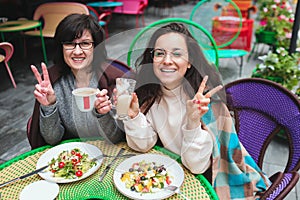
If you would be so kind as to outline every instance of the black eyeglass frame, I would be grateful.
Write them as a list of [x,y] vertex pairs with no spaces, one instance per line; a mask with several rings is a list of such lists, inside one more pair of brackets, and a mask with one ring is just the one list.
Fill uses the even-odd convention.
[[[60,43],[62,44],[64,49],[67,50],[73,50],[75,49],[77,45],[83,50],[87,50],[91,49],[94,45],[94,42],[88,41],[84,41],[82,42],[64,42]],[[83,44],[85,43],[90,43],[88,44],[92,46],[87,47],[89,48],[82,47],[82,43]],[[71,48],[67,48],[63,45],[71,45],[71,43],[74,47],[73,48],[69,47]]]

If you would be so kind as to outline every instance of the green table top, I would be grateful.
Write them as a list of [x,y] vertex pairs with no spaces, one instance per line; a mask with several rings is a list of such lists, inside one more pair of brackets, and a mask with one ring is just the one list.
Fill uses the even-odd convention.
[[[102,182],[97,181],[100,175],[111,160],[111,158],[106,158],[103,162],[98,171],[97,171],[92,175],[82,180],[65,184],[59,184],[59,194],[56,199],[69,200],[96,198],[105,199],[129,199],[122,195],[115,187],[113,181],[113,171],[124,159],[118,159],[114,164],[111,169]],[[51,146],[46,146],[31,151],[21,155],[7,162],[0,165],[0,184],[35,170],[36,164],[37,161],[42,154],[51,148]],[[191,199],[219,199],[208,181],[201,175],[194,176],[191,172],[181,165],[184,170],[185,178],[181,188],[181,192]],[[26,185],[43,179],[37,174],[27,178],[8,185],[0,189],[1,200],[5,200],[18,199],[21,191],[22,191]],[[126,149],[124,154],[129,153],[136,153],[128,147],[126,143],[121,143],[117,145],[112,145],[100,140],[86,141],[86,142],[96,146],[106,155],[116,155],[120,148],[122,147]],[[147,153],[162,154],[167,155],[180,162],[177,155],[170,152],[163,148],[157,146]],[[179,195],[175,194],[167,199],[178,199],[183,198]]]
[[41,26],[41,22],[33,20],[16,20],[14,21],[9,21],[0,24],[0,32],[15,32],[20,31],[27,30],[39,27]]

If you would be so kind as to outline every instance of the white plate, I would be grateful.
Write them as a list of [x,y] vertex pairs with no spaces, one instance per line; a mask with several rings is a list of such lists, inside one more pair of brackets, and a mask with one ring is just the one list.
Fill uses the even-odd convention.
[[[69,143],[62,144],[54,147],[45,152],[39,159],[37,162],[36,167],[37,169],[49,164],[50,160],[54,158],[56,159],[61,152],[65,150],[69,150],[69,151],[75,148],[79,148],[84,153],[88,154],[91,159],[96,157],[102,155],[102,151],[97,147],[93,145],[81,142],[71,142]],[[68,183],[76,181],[81,180],[91,175],[98,170],[103,160],[104,159],[98,159],[96,162],[97,165],[93,167],[79,178],[71,179],[67,179],[59,177],[53,177],[53,173],[49,171],[45,170],[44,171],[39,173],[39,174],[42,178],[51,182],[62,183]]]
[[46,181],[44,180],[40,180],[42,181],[37,181],[30,184],[25,187],[20,194],[20,200],[42,200],[40,199],[47,200],[53,200],[57,196],[59,192],[59,188],[58,184],[51,182]]
[[163,190],[158,191],[160,192],[150,193],[142,193],[142,194],[131,190],[125,187],[125,183],[121,181],[121,177],[123,173],[128,171],[131,167],[133,163],[140,162],[144,160],[146,162],[155,162],[158,164],[163,164],[167,170],[170,175],[174,177],[171,185],[174,185],[180,187],[182,184],[184,180],[184,172],[180,165],[174,160],[169,157],[161,155],[151,154],[141,154],[143,155],[134,156],[127,159],[122,162],[115,170],[113,177],[114,183],[117,189],[124,195],[132,199],[148,200],[151,199],[164,199],[169,197],[173,195],[175,192]]

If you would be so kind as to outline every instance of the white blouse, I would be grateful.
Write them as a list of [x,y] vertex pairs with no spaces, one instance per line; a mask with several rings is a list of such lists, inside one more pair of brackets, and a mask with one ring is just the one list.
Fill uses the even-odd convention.
[[181,159],[184,165],[193,173],[197,174],[204,173],[210,165],[210,160],[213,147],[213,138],[207,131],[202,129],[200,126],[192,130],[187,130],[186,127],[187,120],[186,113],[186,101],[190,98],[184,93],[182,85],[172,90],[163,89],[163,96],[160,102],[155,102],[146,115],[140,112],[134,119],[125,120],[124,124],[128,146],[137,151],[144,152],[149,151],[156,143],[159,137],[164,147],[169,150],[181,156]]

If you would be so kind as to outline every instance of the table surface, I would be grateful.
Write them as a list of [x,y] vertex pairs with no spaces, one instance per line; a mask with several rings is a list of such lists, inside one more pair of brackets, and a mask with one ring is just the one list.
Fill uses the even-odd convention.
[[[4,37],[5,32],[6,33],[13,32],[17,32],[24,31],[36,28],[42,28],[42,24],[40,21],[36,20],[15,20],[13,21],[9,21],[2,23],[0,23],[0,29],[1,37],[2,41],[6,41]],[[42,43],[42,48],[44,57],[44,61],[47,65],[48,61],[47,60],[46,49],[43,36],[42,37],[42,32],[40,32],[40,35]]]
[[[122,195],[115,187],[113,181],[113,170],[124,160],[119,158],[114,164],[102,182],[97,181],[100,175],[111,160],[111,158],[106,158],[98,170],[92,175],[82,180],[65,184],[59,184],[59,194],[56,198],[65,200],[70,199],[86,199],[91,198],[112,199],[129,199]],[[48,145],[31,151],[17,157],[0,165],[0,184],[35,170],[36,163],[40,156],[52,146]],[[185,168],[181,165],[184,170],[185,178],[182,186],[181,187],[181,192],[191,199],[218,199],[218,198],[209,182],[201,175],[196,176],[192,174]],[[1,198],[2,200],[11,199],[18,199],[21,191],[29,184],[43,179],[37,174],[22,180],[20,180],[14,183],[8,185],[0,189]],[[86,142],[96,146],[106,155],[116,155],[120,148],[122,147],[126,149],[124,153],[135,153],[128,147],[126,143],[121,143],[117,145],[112,145],[100,140],[86,141]],[[147,153],[167,155],[174,159],[178,158],[178,156],[161,147],[157,146]],[[179,194],[174,194],[173,196],[167,199],[178,199],[182,198]]]
[[93,7],[97,7],[101,8],[102,6],[102,8],[107,7],[113,7],[122,6],[123,4],[123,2],[90,2],[92,3],[88,3],[87,5]]
[[17,20],[13,21],[8,21],[4,23],[0,23],[0,32],[12,32],[26,30],[35,28],[40,27],[41,23],[41,22],[33,20]]

